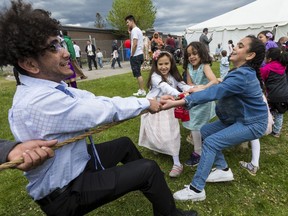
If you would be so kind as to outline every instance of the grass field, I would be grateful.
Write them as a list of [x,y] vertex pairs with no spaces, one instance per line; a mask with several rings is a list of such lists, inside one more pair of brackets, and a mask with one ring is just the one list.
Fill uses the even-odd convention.
[[[205,188],[207,197],[205,201],[193,203],[191,202],[177,202],[177,207],[184,209],[194,209],[198,211],[200,215],[226,215],[232,216],[249,215],[266,216],[270,215],[283,216],[288,215],[288,207],[287,203],[288,187],[287,179],[288,167],[288,138],[287,115],[286,113],[283,128],[280,139],[269,136],[261,137],[261,150],[260,169],[255,177],[251,176],[244,170],[239,168],[238,161],[251,159],[251,150],[247,149],[231,148],[224,151],[225,156],[229,165],[233,171],[235,180],[228,183],[208,183]],[[27,182],[25,178],[21,172],[17,170],[5,170],[0,173],[0,215],[11,216],[22,215],[33,216],[44,215],[39,208],[28,195],[25,189]],[[102,216],[152,216],[152,206],[140,192],[132,192],[113,202],[103,206],[88,214],[91,216],[97,215]],[[138,88],[136,82],[130,73],[111,77],[78,83],[78,88],[88,90],[98,95],[127,97]],[[184,172],[178,179],[173,179],[169,178],[168,174],[172,166],[172,160],[170,156],[162,155],[155,155],[150,151],[142,147],[138,147],[142,154],[146,157],[157,161],[164,173],[169,186],[173,192],[183,188],[184,184],[189,184],[196,168],[184,167]],[[0,96],[1,100],[0,125],[0,138],[4,139],[13,140],[13,137],[10,131],[7,118],[7,114],[12,102],[13,95],[15,91],[15,83],[0,77]],[[95,141],[98,143],[122,136],[129,136],[137,146],[138,135],[141,118],[137,117],[121,124],[101,133],[94,135]],[[182,143],[180,155],[180,160],[183,162],[188,158],[193,148],[185,140],[188,133],[187,129],[181,128]],[[219,63],[214,63],[213,70],[218,75]],[[146,80],[148,72],[144,72],[143,75]]]

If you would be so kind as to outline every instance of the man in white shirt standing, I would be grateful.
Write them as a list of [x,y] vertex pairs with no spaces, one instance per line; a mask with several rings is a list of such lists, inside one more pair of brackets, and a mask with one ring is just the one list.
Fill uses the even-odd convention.
[[130,36],[131,42],[131,52],[130,63],[133,75],[137,80],[138,82],[139,88],[137,92],[132,94],[135,96],[146,96],[146,92],[144,89],[144,83],[143,78],[141,74],[141,66],[144,60],[143,51],[143,34],[141,30],[136,26],[136,22],[134,16],[130,15],[125,18],[126,24],[127,25],[129,30],[131,30]]
[[81,54],[81,49],[80,48],[74,40],[73,42],[73,46],[75,51],[76,57],[76,59],[81,69],[82,69]]

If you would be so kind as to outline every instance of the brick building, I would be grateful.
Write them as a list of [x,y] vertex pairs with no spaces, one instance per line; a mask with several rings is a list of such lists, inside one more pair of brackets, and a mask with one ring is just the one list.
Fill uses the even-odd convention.
[[[84,27],[68,26],[62,26],[63,31],[64,29],[68,31],[68,34],[71,38],[74,41],[79,45],[82,53],[81,54],[82,59],[86,59],[86,55],[85,51],[86,43],[87,40],[91,40],[93,44],[103,52],[104,60],[109,61],[111,57],[112,48],[112,44],[113,40],[118,40],[119,49],[120,53],[120,59],[123,60],[125,55],[125,50],[122,45],[125,40],[129,38],[129,36],[121,36],[118,32],[117,30],[109,29],[101,29]],[[159,33],[162,38],[164,42],[165,41],[167,37],[167,35],[160,32]],[[152,37],[153,33],[153,32],[148,30],[147,35]]]

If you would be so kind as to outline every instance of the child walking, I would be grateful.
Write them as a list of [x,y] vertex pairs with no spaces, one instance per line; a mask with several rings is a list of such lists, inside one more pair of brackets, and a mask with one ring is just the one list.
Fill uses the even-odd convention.
[[[213,85],[218,83],[218,81],[212,70],[210,66],[212,63],[212,59],[208,52],[208,51],[204,44],[200,42],[191,42],[186,48],[186,50],[184,58],[188,60],[187,71],[187,85],[193,85],[195,88],[192,89],[193,92],[205,89]],[[191,131],[190,136],[193,142],[194,146],[194,150],[191,154],[190,158],[185,162],[185,165],[190,166],[197,166],[199,162],[202,150],[202,138],[200,132],[200,128],[211,120],[215,115],[215,101],[210,102],[193,107],[189,110],[190,120],[186,122],[183,122],[183,126]]]
[[[183,166],[180,162],[179,158],[180,144],[180,128],[178,120],[174,116],[174,109],[167,110],[154,114],[149,113],[141,115],[141,122],[139,138],[139,145],[160,153],[171,155],[173,159],[173,167],[169,174],[170,177],[177,177],[183,172]],[[173,57],[169,52],[157,50],[153,55],[152,65],[147,84],[149,91],[146,97],[149,98],[157,98],[167,94],[177,96],[181,93],[176,89],[178,88],[185,92],[187,91],[191,91],[191,87],[183,82]]]
[[[160,99],[164,110],[177,106],[183,106],[190,108],[209,101],[218,100],[216,108],[216,112],[219,119],[202,127],[201,134],[203,137],[203,146],[201,158],[195,174],[189,186],[177,192],[173,195],[176,200],[185,200],[200,201],[206,199],[206,194],[204,189],[206,182],[221,182],[234,180],[234,176],[225,159],[222,150],[246,141],[257,139],[264,135],[268,124],[268,113],[267,107],[263,99],[263,95],[261,87],[262,82],[259,69],[264,59],[265,53],[265,47],[261,41],[254,36],[246,36],[235,46],[230,59],[235,68],[231,70],[225,78],[220,84],[212,86],[202,91],[193,93],[180,100],[176,100],[170,96],[164,96]],[[217,167],[210,172],[213,165]]]
[[97,48],[96,53],[97,60],[98,64],[100,67],[101,68],[103,68],[103,54],[100,49],[101,48]]

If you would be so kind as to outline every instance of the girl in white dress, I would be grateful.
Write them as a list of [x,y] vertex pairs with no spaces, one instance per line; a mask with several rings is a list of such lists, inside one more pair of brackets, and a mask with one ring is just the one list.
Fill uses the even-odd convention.
[[[154,114],[146,113],[141,116],[141,122],[139,138],[139,145],[160,153],[171,155],[173,159],[173,167],[169,174],[170,177],[177,177],[183,172],[183,166],[180,162],[179,158],[180,144],[180,128],[178,119],[174,117],[174,108]],[[181,93],[179,90],[186,92],[191,92],[192,87],[184,83],[176,65],[174,58],[169,52],[157,50],[153,55],[152,68],[148,80],[147,85],[149,92],[146,97],[149,98],[157,98],[168,94],[176,97]]]

